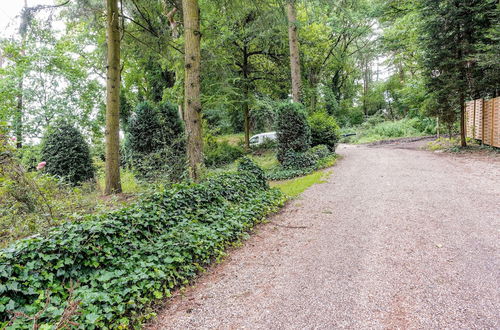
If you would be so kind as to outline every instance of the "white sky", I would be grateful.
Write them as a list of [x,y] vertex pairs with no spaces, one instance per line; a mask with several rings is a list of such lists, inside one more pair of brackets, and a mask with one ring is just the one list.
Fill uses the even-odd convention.
[[[24,5],[25,0],[0,0],[0,37],[6,37],[11,36],[18,33],[19,23],[19,16],[21,12]],[[29,7],[39,5],[46,5],[53,4],[55,0],[26,0]]]

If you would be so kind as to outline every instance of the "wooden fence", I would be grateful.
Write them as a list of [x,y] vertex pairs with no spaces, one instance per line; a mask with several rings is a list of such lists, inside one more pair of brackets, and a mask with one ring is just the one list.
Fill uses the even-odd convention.
[[488,100],[480,99],[466,102],[466,136],[477,140],[481,140],[485,144],[497,147],[500,147],[500,97]]

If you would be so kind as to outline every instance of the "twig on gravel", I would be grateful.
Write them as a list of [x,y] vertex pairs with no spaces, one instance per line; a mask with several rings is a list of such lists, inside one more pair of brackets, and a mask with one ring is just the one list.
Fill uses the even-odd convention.
[[306,226],[290,226],[284,225],[274,224],[274,226],[277,226],[285,228],[296,229],[306,229],[310,227]]

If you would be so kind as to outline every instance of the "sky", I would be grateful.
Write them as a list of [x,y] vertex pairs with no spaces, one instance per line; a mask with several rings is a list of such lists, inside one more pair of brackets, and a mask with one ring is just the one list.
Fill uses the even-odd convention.
[[[21,12],[24,5],[25,0],[0,0],[0,37],[6,37],[11,36],[18,33],[19,23],[19,16]],[[29,7],[30,6],[54,4],[54,0],[26,0]]]

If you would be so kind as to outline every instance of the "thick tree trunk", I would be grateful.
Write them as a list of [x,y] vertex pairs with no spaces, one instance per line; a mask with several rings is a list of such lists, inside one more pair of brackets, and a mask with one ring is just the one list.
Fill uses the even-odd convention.
[[465,119],[466,121],[465,114],[465,97],[463,93],[461,93],[460,98],[461,105],[460,106],[460,132],[461,144],[462,148],[467,146],[466,137],[466,124]]
[[107,195],[122,192],[120,177],[119,133],[120,103],[120,46],[120,38],[119,21],[118,0],[106,0],[107,18],[107,42],[108,46],[107,53],[107,86],[106,109],[106,129],[105,133],[106,141],[105,178],[105,194]]
[[185,61],[184,110],[187,138],[187,154],[190,178],[197,182],[200,178],[200,172],[203,161],[202,144],[201,109],[200,86],[200,70],[201,62],[200,41],[201,37],[200,28],[200,17],[198,0],[182,0],[184,25],[185,31]]
[[301,78],[300,61],[299,46],[297,28],[296,14],[295,7],[295,0],[289,0],[287,7],[288,21],[289,25],[288,30],[289,37],[290,59],[291,74],[292,88],[292,98],[294,102],[300,102]]

